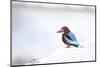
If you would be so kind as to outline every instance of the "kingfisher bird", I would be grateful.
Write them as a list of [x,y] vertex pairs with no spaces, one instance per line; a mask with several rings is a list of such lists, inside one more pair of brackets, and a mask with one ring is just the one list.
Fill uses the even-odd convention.
[[67,46],[67,48],[70,48],[70,46],[78,47],[79,45],[79,44],[74,34],[74,33],[71,32],[67,26],[64,26],[60,29],[62,30],[57,31],[57,33],[63,33],[62,36],[62,40]]

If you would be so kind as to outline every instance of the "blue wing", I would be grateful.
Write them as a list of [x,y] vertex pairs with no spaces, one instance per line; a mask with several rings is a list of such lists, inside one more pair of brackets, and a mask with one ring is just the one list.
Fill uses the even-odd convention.
[[69,32],[69,33],[65,35],[65,39],[71,44],[78,46],[79,44],[77,40],[76,39],[75,35],[71,32]]

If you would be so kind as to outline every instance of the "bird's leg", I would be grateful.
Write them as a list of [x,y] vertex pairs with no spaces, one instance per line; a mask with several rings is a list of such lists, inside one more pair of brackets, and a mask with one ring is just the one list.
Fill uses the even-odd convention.
[[68,45],[67,48],[70,48],[70,45]]
[[70,45],[69,45],[65,48],[70,48]]

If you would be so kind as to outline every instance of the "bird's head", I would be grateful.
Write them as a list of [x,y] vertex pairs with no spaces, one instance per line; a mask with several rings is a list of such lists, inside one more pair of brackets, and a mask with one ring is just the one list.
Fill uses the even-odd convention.
[[58,29],[57,33],[66,33],[70,32],[69,28],[65,26],[64,26],[59,30]]

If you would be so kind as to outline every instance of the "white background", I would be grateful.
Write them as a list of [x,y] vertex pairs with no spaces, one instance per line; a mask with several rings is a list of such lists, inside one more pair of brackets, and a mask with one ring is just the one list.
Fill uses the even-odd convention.
[[[0,57],[0,67],[7,67],[8,66],[10,62],[9,63],[10,59],[10,1],[8,0],[2,0],[0,3],[0,10],[1,8],[0,13],[0,54],[1,52]],[[97,15],[98,19],[97,17],[97,22],[99,22],[99,20],[100,22],[99,17],[100,8],[99,5],[100,7],[99,2],[100,4],[99,0],[94,0],[96,1],[92,0],[38,0],[41,1],[56,2],[60,3],[58,2],[66,3],[81,4],[92,4],[97,5],[97,11],[98,9],[97,13],[98,13]],[[97,47],[97,62],[82,63],[76,63],[70,64],[66,64],[52,65],[46,65],[42,67],[61,67],[72,66],[70,67],[77,66],[77,67],[80,66],[78,67],[83,66],[94,66],[92,67],[97,66],[100,64],[100,59],[99,61],[100,57],[99,59],[100,53],[99,51],[98,53],[99,50],[100,52],[99,47],[100,47],[99,45],[99,41],[98,43],[99,39],[99,35],[98,36],[98,42],[97,40],[98,44]],[[97,30],[99,27],[99,23],[96,24],[98,24],[97,27],[98,27]],[[99,31],[98,32],[97,34],[99,34]],[[39,67],[38,65],[37,67]]]

